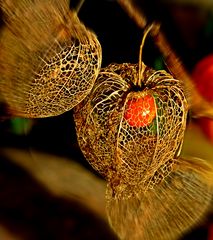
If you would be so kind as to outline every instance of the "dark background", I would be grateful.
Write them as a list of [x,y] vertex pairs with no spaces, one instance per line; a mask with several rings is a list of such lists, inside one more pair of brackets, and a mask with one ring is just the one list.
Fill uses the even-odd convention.
[[[24,240],[41,239],[116,239],[109,231],[107,227],[99,228],[99,235],[96,230],[97,226],[101,226],[101,221],[94,216],[77,203],[69,203],[64,199],[56,199],[48,193],[39,185],[23,170],[18,166],[11,163],[9,159],[1,158],[0,165],[0,222],[4,224],[10,231],[14,232]],[[211,9],[202,6],[202,0],[200,5],[185,4],[176,4],[175,1],[168,1],[170,4],[165,1],[154,0],[140,1],[136,1],[143,10],[150,23],[154,20],[161,22],[163,30],[173,48],[176,52],[189,72],[191,72],[198,61],[203,57],[212,52],[213,48],[213,15]],[[0,146],[2,149],[6,147],[12,147],[26,150],[31,148],[63,157],[71,158],[78,162],[96,175],[97,174],[90,166],[85,159],[80,150],[77,143],[75,129],[72,114],[72,110],[59,116],[41,119],[29,120],[24,121],[16,118],[5,118],[6,113],[5,108],[1,107],[0,134]],[[103,52],[103,67],[113,62],[121,63],[125,62],[138,63],[139,48],[143,32],[128,16],[118,4],[115,0],[86,0],[79,13],[80,18],[84,24],[95,32],[101,44]],[[156,68],[164,67],[161,56],[150,37],[149,36],[144,47],[143,60],[149,66]],[[195,229],[183,239],[203,240],[207,239],[208,227],[211,221],[211,215],[209,219],[203,224]],[[67,225],[64,222],[74,222],[83,231],[78,231],[79,235],[75,233],[75,228],[73,224]],[[72,1],[71,7],[75,6],[78,1]],[[88,235],[88,230],[91,235]]]

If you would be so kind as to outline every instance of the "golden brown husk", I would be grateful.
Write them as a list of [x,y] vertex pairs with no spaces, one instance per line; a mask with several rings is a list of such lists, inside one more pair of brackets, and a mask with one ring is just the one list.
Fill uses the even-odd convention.
[[[92,91],[83,102],[74,108],[74,115],[79,145],[89,163],[101,174],[107,179],[108,185],[106,194],[108,215],[111,226],[122,240],[150,240],[154,239],[165,240],[177,239],[201,220],[208,208],[212,199],[213,187],[212,168],[204,161],[184,160],[179,157],[184,135],[188,108],[181,83],[164,71],[155,71],[147,67],[145,68],[141,91],[135,90],[131,83],[135,83],[135,77],[138,77],[138,65],[130,64],[112,64],[101,71]],[[154,97],[156,106],[156,118],[150,125],[142,127],[131,126],[125,116],[126,107],[128,100],[148,93]]]
[[4,15],[4,19],[5,25],[1,32],[0,44],[1,48],[0,57],[0,72],[1,76],[0,85],[1,94],[8,105],[9,112],[15,115],[25,117],[46,117],[58,115],[71,109],[83,99],[90,91],[98,74],[101,64],[101,47],[96,36],[81,23],[76,13],[69,10],[69,4],[67,0],[58,1],[54,0],[47,0],[43,1],[39,0],[21,0],[17,1],[13,0],[7,0],[1,4]]

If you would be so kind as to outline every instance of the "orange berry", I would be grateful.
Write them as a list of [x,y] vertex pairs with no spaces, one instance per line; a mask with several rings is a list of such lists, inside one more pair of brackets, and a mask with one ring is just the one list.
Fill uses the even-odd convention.
[[139,127],[144,127],[149,125],[153,120],[156,116],[156,110],[155,101],[154,97],[150,95],[146,95],[146,96],[138,98],[134,98],[130,99],[127,103],[126,110],[124,116],[124,117],[128,122],[130,126]]

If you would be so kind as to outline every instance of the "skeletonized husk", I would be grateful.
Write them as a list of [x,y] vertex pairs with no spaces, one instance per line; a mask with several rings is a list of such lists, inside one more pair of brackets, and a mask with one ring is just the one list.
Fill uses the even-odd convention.
[[[195,163],[178,158],[181,150],[185,130],[188,107],[180,81],[175,79],[165,71],[155,71],[145,66],[143,82],[140,89],[133,84],[138,76],[138,64],[113,64],[101,70],[93,89],[89,95],[79,105],[74,108],[74,115],[79,145],[86,158],[93,167],[108,180],[108,184],[106,196],[108,217],[112,227],[121,239],[146,240],[156,239],[165,240],[177,239],[181,234],[189,229],[198,222],[206,211],[210,203],[213,190],[211,181],[204,177],[206,174],[211,177],[212,169],[203,161]],[[151,96],[154,100],[155,117],[149,122],[137,122],[134,126],[135,116],[127,116],[129,103],[140,101],[145,96]],[[142,108],[150,110],[150,106],[146,106],[147,102]]]
[[4,15],[4,19],[5,25],[0,34],[0,72],[1,76],[0,85],[1,94],[8,107],[10,113],[17,116],[34,118],[39,117],[47,117],[61,114],[71,109],[86,97],[90,91],[96,79],[100,69],[102,56],[101,47],[95,35],[82,24],[78,18],[76,13],[69,10],[69,5],[67,0],[58,1],[52,0],[41,1],[21,0],[17,1],[7,0],[1,4]]
[[[135,184],[142,184],[145,190],[151,184],[150,179],[163,164],[173,165],[170,163],[178,150],[182,142],[186,125],[187,107],[186,99],[184,97],[180,82],[164,71],[155,71],[147,67],[144,74],[146,75],[143,85],[142,90],[135,89],[131,86],[132,78],[137,77],[137,65],[131,64],[122,64],[120,65],[111,65],[107,68],[101,71],[92,91],[86,99],[80,104],[76,106],[74,115],[79,144],[86,157],[93,167],[111,181],[112,172],[119,173],[122,177],[122,181],[128,183],[130,178]],[[138,101],[146,95],[153,97],[155,105],[154,110],[157,116],[147,125],[141,123],[141,127],[132,126],[125,117],[128,107],[128,103],[134,100]]]
[[208,166],[203,160],[203,164],[197,170],[194,164],[187,163],[187,167],[185,167],[181,160],[176,166],[176,170],[172,171],[164,180],[164,181],[148,191],[139,193],[137,188],[132,189],[133,196],[127,199],[124,194],[113,193],[110,184],[107,186],[107,211],[110,223],[121,239],[129,240],[130,239],[137,240],[141,239],[148,240],[156,239],[163,240],[175,240],[180,238],[182,234],[190,230],[190,228],[200,223],[200,221],[205,219],[205,214],[211,206],[213,187],[213,178],[211,178],[211,182],[202,175],[207,175],[212,174],[212,169],[207,170]]

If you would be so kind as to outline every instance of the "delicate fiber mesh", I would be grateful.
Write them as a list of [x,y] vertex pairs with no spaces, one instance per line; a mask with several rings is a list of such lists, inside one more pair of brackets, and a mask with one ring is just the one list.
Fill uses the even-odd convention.
[[[169,169],[171,169],[172,161],[183,137],[185,128],[187,107],[186,102],[179,81],[172,78],[173,77],[164,71],[154,71],[148,68],[146,69],[145,74],[144,86],[142,91],[130,91],[131,87],[132,77],[137,77],[137,65],[129,64],[123,64],[119,65],[113,64],[101,71],[94,87],[91,93],[82,104],[76,107],[75,112],[75,117],[80,147],[93,167],[110,180],[113,170],[118,175],[122,176],[122,181],[128,183],[131,178],[131,184],[140,184],[141,188],[145,189],[155,184],[154,175],[168,175],[167,166],[169,162]],[[130,125],[131,117],[125,120],[125,114],[128,110],[128,103],[134,100],[136,102],[148,95],[153,98],[154,104],[152,111],[155,111],[155,118],[146,126],[142,123],[142,127],[137,127]]]
[[106,68],[102,69],[91,92],[79,105],[74,108],[74,117],[79,145],[89,163],[101,174],[105,177],[108,183],[106,196],[107,200],[107,211],[110,223],[112,227],[122,240],[150,240],[154,239],[165,240],[176,239],[200,220],[210,204],[213,190],[213,178],[209,181],[203,178],[212,171],[204,161],[196,163],[178,158],[182,143],[186,126],[187,104],[180,82],[164,71],[155,71],[146,67],[141,88],[134,86],[135,79],[138,75],[138,66],[133,64],[112,64]]
[[17,1],[6,0],[2,6],[3,9],[5,25],[1,33],[0,40],[1,53],[0,62],[0,71],[1,77],[0,84],[1,94],[9,106],[9,110],[12,114],[25,117],[47,117],[57,115],[69,110],[85,98],[90,91],[96,79],[100,69],[102,56],[101,47],[96,36],[83,25],[78,18],[75,12],[69,11],[68,0],[57,1],[53,0],[40,1],[22,0]]
[[121,77],[111,72],[105,72],[101,72],[93,89],[89,95],[84,101],[74,108],[74,115],[78,139],[81,149],[90,163],[97,171],[105,176],[108,176],[109,169],[113,167],[113,163],[116,152],[117,136],[118,127],[120,123],[122,104],[123,106],[122,100],[129,86]]
[[[197,171],[194,170],[192,164],[192,169],[182,169],[180,161],[178,168],[167,176],[161,184],[155,185],[153,189],[145,192],[139,190],[139,186],[135,186],[135,188],[131,188],[132,193],[133,191],[132,197],[128,198],[118,192],[114,193],[109,183],[107,189],[107,211],[110,223],[113,228],[122,240],[139,240],[149,240],[157,239],[162,240],[176,240],[180,238],[182,234],[189,230],[193,225],[198,224],[203,217],[210,204],[210,200],[212,199],[212,186],[210,187]],[[205,173],[204,168],[199,170]]]

